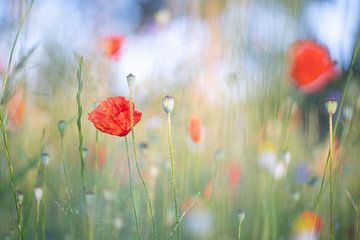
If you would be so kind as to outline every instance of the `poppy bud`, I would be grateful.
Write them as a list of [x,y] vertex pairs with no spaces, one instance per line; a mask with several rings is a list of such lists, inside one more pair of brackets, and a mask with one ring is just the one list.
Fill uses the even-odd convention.
[[337,105],[338,105],[336,100],[332,98],[330,99],[328,99],[325,105],[326,105],[326,108],[329,114],[331,115],[335,113],[337,109]]
[[94,192],[90,191],[89,191],[85,193],[85,199],[87,204],[91,206],[92,205],[94,204],[96,195],[95,194]]
[[239,222],[240,225],[243,221],[245,217],[245,211],[241,209],[240,208],[237,212],[237,215]]
[[167,113],[171,113],[173,111],[174,107],[174,98],[168,95],[162,98],[162,104],[165,112]]
[[83,147],[82,151],[82,155],[84,159],[87,157],[88,153],[88,149],[85,147]]
[[48,153],[44,152],[41,154],[41,161],[43,165],[43,166],[47,166],[49,164],[50,160],[50,155]]
[[41,187],[37,187],[34,189],[34,193],[35,199],[38,203],[39,202],[41,201],[43,195],[43,191]]
[[120,230],[123,226],[123,219],[119,217],[118,217],[114,219],[113,224],[115,229]]
[[112,192],[108,189],[104,189],[103,193],[104,197],[105,200],[111,202],[109,201],[113,201],[115,198],[115,196],[113,192]]
[[24,193],[19,190],[18,191],[17,189],[16,194],[18,201],[19,205],[22,205],[24,197]]
[[131,73],[127,76],[127,80],[128,86],[130,90],[134,88],[136,79],[136,76]]
[[66,122],[64,120],[60,120],[58,123],[58,131],[59,131],[62,136],[66,127]]

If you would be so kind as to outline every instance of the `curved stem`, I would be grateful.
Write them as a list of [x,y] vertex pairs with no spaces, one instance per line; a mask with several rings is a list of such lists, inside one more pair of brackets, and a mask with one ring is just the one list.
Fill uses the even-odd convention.
[[[176,224],[177,226],[179,222],[178,208],[177,201],[177,192],[175,176],[175,164],[173,154],[173,150],[171,136],[171,113],[168,113],[168,136],[169,148],[171,164],[171,175],[173,191],[173,197],[175,210]],[[178,240],[180,239],[180,233],[178,228],[176,231],[176,235]]]
[[127,138],[126,136],[124,137],[125,141],[127,157],[128,166],[129,176],[129,189],[132,206],[134,215],[136,228],[137,234],[137,239],[139,240],[140,238],[139,227],[138,225],[137,214],[136,210],[133,196],[132,181],[131,164],[129,154],[129,150]]

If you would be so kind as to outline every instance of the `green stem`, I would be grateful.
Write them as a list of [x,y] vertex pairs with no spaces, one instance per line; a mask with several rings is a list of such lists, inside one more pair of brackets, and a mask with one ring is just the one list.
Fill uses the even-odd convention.
[[329,206],[330,214],[330,232],[331,240],[335,239],[334,238],[333,219],[333,189],[332,174],[332,170],[333,152],[333,142],[332,123],[332,114],[329,114],[329,123],[330,141],[330,155],[329,168],[329,172],[330,190],[330,208]]
[[82,78],[83,58],[84,57],[80,57],[79,62],[79,67],[77,71],[77,75],[78,89],[76,94],[77,108],[78,112],[77,121],[77,125],[79,136],[79,144],[78,149],[80,157],[80,161],[81,169],[80,171],[82,186],[84,198],[86,193],[85,178],[84,173],[85,167],[85,163],[83,153],[83,138],[81,120],[82,115],[81,94],[83,86]]
[[[177,201],[177,193],[175,177],[175,164],[173,154],[173,150],[171,136],[171,113],[168,113],[168,136],[169,148],[171,164],[171,173],[173,192],[173,198],[175,210],[176,224],[177,226],[179,222],[178,208]],[[176,231],[177,240],[181,239],[180,238],[180,236],[179,227]]]
[[132,131],[131,130],[134,159],[138,174],[142,183],[144,190],[146,194],[147,199],[150,213],[152,222],[153,234],[153,239],[155,240],[156,238],[156,226],[153,211],[152,205],[148,189],[137,160],[136,143],[135,139],[135,135],[133,127],[134,123],[133,116],[134,109],[133,108],[133,101],[132,96],[133,98],[133,92],[131,88],[130,89],[130,124]]
[[131,165],[129,153],[128,141],[126,136],[124,137],[125,141],[127,157],[128,166],[129,176],[129,189],[132,206],[134,215],[136,228],[137,234],[137,239],[139,240],[140,238],[139,226],[138,225],[137,214],[134,201],[133,192],[132,175],[131,169]]
[[[353,75],[353,70],[355,63],[360,47],[360,38],[359,38],[356,44],[355,48],[353,52],[352,58],[347,75],[345,83],[345,87],[342,96],[338,110],[334,126],[333,135],[334,136],[336,136],[337,129],[339,121],[340,116],[342,111],[343,105],[347,91],[349,83]],[[313,231],[317,218],[317,216],[319,208],[321,195],[323,190],[326,172],[328,164],[330,157],[330,151],[329,151],[324,169],[321,183],[319,192],[316,201],[316,206],[315,215],[313,223]]]
[[17,216],[17,227],[19,234],[19,239],[23,240],[24,238],[23,230],[21,222],[20,208],[16,194],[16,186],[15,184],[13,170],[11,162],[9,150],[7,133],[4,125],[2,108],[0,108],[0,126],[3,138],[3,140],[5,151],[5,156],[7,163],[10,177],[11,181],[11,187],[15,204]]
[[97,181],[98,173],[99,169],[98,171],[99,165],[98,167],[99,155],[99,132],[96,128],[95,139],[95,171],[94,188],[95,192],[97,192]]
[[38,240],[39,225],[40,209],[40,201],[36,201],[36,205],[35,220],[36,225],[35,226],[35,240]]
[[238,240],[242,239],[241,238],[241,223],[239,220],[238,229]]

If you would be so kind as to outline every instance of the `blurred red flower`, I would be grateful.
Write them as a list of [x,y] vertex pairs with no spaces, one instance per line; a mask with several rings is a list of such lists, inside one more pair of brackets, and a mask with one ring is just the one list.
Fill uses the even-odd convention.
[[235,189],[239,183],[241,174],[241,171],[238,163],[234,161],[233,161],[229,164],[228,169],[228,180],[229,184],[232,189]]
[[111,36],[105,37],[101,39],[101,45],[104,52],[109,58],[116,59],[118,58],[124,42],[125,38],[125,36],[121,35],[115,35]]
[[306,93],[313,93],[319,91],[331,81],[338,76],[338,71],[336,67],[336,63],[331,60],[328,50],[325,47],[310,40],[302,40],[304,41],[299,41],[294,44],[290,52],[291,70],[291,76],[296,87],[297,87],[302,91]]
[[[130,120],[130,102],[121,96],[116,97],[112,97],[108,98],[100,103],[93,111],[88,114],[88,119],[93,123],[96,128],[105,133],[113,135],[122,137],[127,135],[131,131]],[[134,114],[133,112],[134,127],[140,120],[143,113],[135,110],[135,107],[133,103]]]
[[199,143],[201,139],[201,123],[199,119],[195,117],[193,117],[190,119],[189,128],[188,130],[191,138],[195,143]]
[[205,186],[203,190],[203,195],[204,199],[208,200],[212,197],[213,189],[213,181],[211,180],[209,180]]
[[99,147],[98,156],[98,166],[101,170],[105,165],[106,161],[106,150],[104,145],[100,145]]
[[319,216],[315,215],[315,213],[311,211],[306,210],[296,219],[295,224],[295,229],[299,232],[310,230],[311,230],[314,228],[314,230],[319,233],[322,228],[323,224],[323,220]]
[[14,92],[14,93],[9,100],[8,105],[8,110],[9,108],[7,115],[9,122],[9,127],[12,131],[13,130],[17,129],[22,124],[24,116],[25,104],[26,104],[25,99],[25,91],[23,87],[18,87]]

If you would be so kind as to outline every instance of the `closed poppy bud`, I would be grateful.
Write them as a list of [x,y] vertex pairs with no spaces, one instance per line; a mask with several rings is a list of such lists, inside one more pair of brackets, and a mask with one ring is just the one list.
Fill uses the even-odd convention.
[[135,85],[136,77],[136,76],[131,73],[127,76],[127,81],[129,89],[133,89]]
[[24,193],[22,191],[18,190],[17,189],[16,194],[18,201],[19,205],[22,205],[24,197]]
[[41,187],[37,187],[34,189],[34,193],[35,199],[38,203],[39,202],[41,201],[43,195],[43,191]]
[[85,159],[88,155],[88,150],[85,146],[82,150],[83,159],[84,157]]
[[331,115],[335,113],[337,109],[337,105],[338,105],[336,100],[334,99],[328,99],[325,105],[326,105],[326,108],[329,114]]
[[237,212],[237,217],[239,221],[240,225],[242,223],[245,218],[245,211],[243,209],[239,209]]
[[162,98],[162,105],[164,109],[165,112],[167,113],[171,113],[173,111],[174,107],[174,98],[168,95]]
[[85,193],[85,197],[86,203],[90,206],[94,204],[96,196],[94,192],[90,191],[89,191]]
[[47,166],[49,164],[50,160],[50,155],[48,153],[44,152],[41,154],[41,161],[43,165],[43,166]]
[[60,120],[58,123],[58,130],[62,136],[63,136],[66,126],[66,122],[64,120]]

